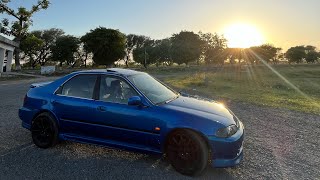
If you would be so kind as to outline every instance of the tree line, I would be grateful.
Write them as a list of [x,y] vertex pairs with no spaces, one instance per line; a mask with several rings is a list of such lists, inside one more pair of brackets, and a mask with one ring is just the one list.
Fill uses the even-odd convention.
[[161,65],[168,66],[175,64],[181,65],[190,63],[212,65],[222,65],[226,62],[232,64],[260,64],[262,59],[267,62],[276,64],[286,60],[290,63],[314,63],[319,60],[320,54],[314,46],[300,46],[292,47],[282,54],[281,49],[270,44],[265,44],[258,46],[247,48],[227,48],[227,41],[224,37],[217,34],[208,33],[185,31],[175,34],[168,38],[157,40],[152,39],[146,36],[130,34],[126,35],[118,30],[99,27],[92,30],[81,37],[77,37],[70,35],[66,35],[63,30],[55,28],[44,30],[36,30],[29,33],[22,39],[20,49],[20,58],[27,62],[27,66],[35,68],[38,65],[45,65],[49,62],[55,62],[61,66],[64,64],[70,67],[81,66],[87,67],[88,59],[92,61],[94,65],[99,65],[112,66],[121,59],[127,67],[131,64],[140,64],[147,68],[147,66],[153,64],[157,66]]
[[118,30],[103,27],[99,27],[91,30],[81,37],[76,37],[71,35],[67,35],[62,29],[53,28],[44,30],[29,31],[32,21],[32,15],[37,12],[43,9],[47,9],[50,4],[48,0],[41,0],[29,10],[23,7],[21,7],[15,10],[8,7],[9,0],[0,0],[0,13],[5,13],[14,18],[11,22],[6,18],[3,18],[1,22],[1,33],[15,37],[14,40],[20,43],[20,48],[15,49],[15,61],[16,67],[19,71],[21,59],[27,62],[26,65],[34,68],[38,65],[44,66],[49,62],[72,67],[79,66],[87,66],[88,60],[92,60],[94,65],[100,65],[111,66],[122,60],[126,66],[133,64],[139,64],[147,68],[148,65],[155,64],[156,66],[163,65],[169,66],[173,64],[188,64],[193,63],[211,65],[223,65],[224,63],[237,64],[258,64],[262,61],[276,64],[282,61],[290,63],[312,63],[319,62],[320,54],[316,47],[310,45],[291,47],[283,54],[282,49],[271,44],[265,44],[258,46],[247,48],[227,48],[227,40],[223,36],[216,33],[207,33],[187,31],[182,31],[167,38],[157,40],[143,35],[130,34],[126,35]]
[[130,34],[126,35],[118,30],[99,27],[92,30],[81,37],[77,37],[70,35],[66,35],[63,30],[54,28],[45,30],[36,30],[29,33],[21,40],[20,53],[20,58],[28,63],[26,65],[34,68],[38,65],[44,66],[49,62],[55,62],[61,66],[64,64],[70,67],[81,66],[87,67],[88,59],[92,61],[94,65],[99,65],[112,66],[121,59],[127,67],[131,64],[140,64],[147,68],[150,64],[169,66],[173,64],[186,64],[193,63],[211,65],[222,65],[227,62],[231,64],[260,64],[262,59],[267,62],[276,64],[287,59],[289,63],[300,63],[304,62],[313,63],[317,62],[320,58],[320,54],[314,46],[298,46],[288,49],[286,53],[282,53],[281,49],[270,44],[265,44],[258,46],[247,48],[227,48],[227,41],[224,37],[217,34],[208,33],[185,31],[175,34],[168,38],[157,40],[152,39],[146,36]]

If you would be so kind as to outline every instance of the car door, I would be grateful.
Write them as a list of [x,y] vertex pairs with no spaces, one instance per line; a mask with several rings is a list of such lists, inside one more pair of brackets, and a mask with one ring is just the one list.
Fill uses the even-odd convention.
[[135,146],[141,148],[159,149],[160,147],[159,141],[160,137],[160,127],[162,126],[162,122],[156,116],[152,107],[129,106],[127,102],[130,97],[140,95],[123,77],[104,75],[100,77],[99,91],[99,95],[95,104],[96,106],[96,118],[92,122],[100,125],[98,129],[96,129],[96,137],[114,141],[118,143],[123,143],[128,146]]
[[91,136],[90,131],[88,131],[87,124],[89,124],[94,118],[95,109],[93,95],[94,97],[94,92],[98,75],[92,74],[80,74],[73,77],[62,85],[58,90],[55,95],[52,101],[53,110],[59,119],[60,132],[71,135]]

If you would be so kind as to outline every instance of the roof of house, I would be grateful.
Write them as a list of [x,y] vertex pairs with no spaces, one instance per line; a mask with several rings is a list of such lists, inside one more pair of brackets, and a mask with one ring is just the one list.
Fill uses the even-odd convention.
[[19,43],[18,43],[7,38],[1,35],[0,36],[0,42],[1,42],[8,45],[15,47],[19,47]]

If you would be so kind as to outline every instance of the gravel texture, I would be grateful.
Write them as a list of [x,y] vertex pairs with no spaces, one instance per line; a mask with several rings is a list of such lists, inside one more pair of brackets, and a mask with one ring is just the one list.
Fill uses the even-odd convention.
[[[32,82],[51,80],[49,78],[35,79],[5,82],[0,82],[0,179],[152,179],[192,179],[174,171],[170,165],[158,156],[136,153],[101,147],[70,142],[62,142],[53,148],[41,149],[34,146],[31,139],[30,132],[21,127],[21,122],[18,116],[18,109],[22,104],[24,95]],[[244,148],[244,159],[238,167],[216,169],[209,167],[199,179],[320,179],[320,116],[281,109],[277,109],[232,101],[229,106],[244,123],[246,132]]]

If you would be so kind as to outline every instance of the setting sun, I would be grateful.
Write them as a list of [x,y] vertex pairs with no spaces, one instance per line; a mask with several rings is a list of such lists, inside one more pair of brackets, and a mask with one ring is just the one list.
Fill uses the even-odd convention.
[[258,29],[253,26],[246,24],[233,24],[224,29],[224,34],[225,36],[228,41],[228,47],[235,48],[246,48],[263,44],[264,43],[264,39]]

